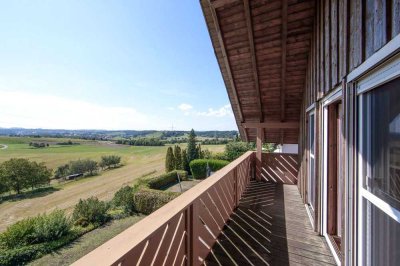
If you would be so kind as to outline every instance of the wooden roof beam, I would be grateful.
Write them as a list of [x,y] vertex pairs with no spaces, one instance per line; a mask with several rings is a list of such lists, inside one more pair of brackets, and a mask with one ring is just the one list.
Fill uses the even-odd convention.
[[287,12],[288,3],[287,0],[282,0],[282,30],[281,28],[282,36],[281,40],[282,44],[282,47],[281,52],[282,50],[281,63],[281,85],[280,98],[281,104],[280,102],[281,108],[281,121],[282,123],[285,119],[285,100],[286,78],[286,67],[287,45],[287,23],[288,19]]
[[263,123],[252,122],[242,123],[242,126],[245,128],[256,128],[275,129],[298,129],[299,127],[299,122],[285,122],[275,121],[272,121],[268,122],[261,122]]
[[216,0],[212,2],[211,1],[212,6],[216,9],[220,7],[224,7],[223,6],[237,2],[241,1],[239,0]]
[[249,4],[249,0],[243,0],[246,20],[247,30],[251,55],[253,70],[253,75],[255,86],[257,101],[258,106],[259,110],[260,122],[263,122],[264,120],[263,110],[261,98],[260,85],[258,74],[257,60],[256,57],[253,32],[252,18]]
[[[228,75],[229,83],[232,89],[233,99],[237,106],[236,106],[238,110],[240,123],[244,123],[243,112],[240,103],[236,87],[233,78],[231,70],[230,65],[225,46],[220,27],[218,18],[215,7],[214,7],[210,1],[211,0],[206,0],[206,4],[208,4],[211,14],[214,25],[215,30],[218,37],[218,41],[220,45],[222,55],[227,74]],[[246,141],[249,141],[248,135],[245,129],[246,128],[243,128],[244,136]]]

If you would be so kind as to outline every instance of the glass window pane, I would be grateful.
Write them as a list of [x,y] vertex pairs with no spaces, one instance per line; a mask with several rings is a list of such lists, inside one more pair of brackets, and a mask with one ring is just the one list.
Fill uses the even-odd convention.
[[362,134],[363,140],[362,146],[363,161],[368,162],[368,166],[365,174],[364,187],[372,193],[385,201],[395,208],[400,209],[400,80],[394,80],[377,89],[375,89],[363,96],[362,110],[361,111],[363,122]]
[[365,243],[363,253],[364,255],[365,265],[399,265],[400,259],[400,224],[388,216],[373,204],[364,199],[363,204],[364,221],[363,225],[364,231],[363,235]]

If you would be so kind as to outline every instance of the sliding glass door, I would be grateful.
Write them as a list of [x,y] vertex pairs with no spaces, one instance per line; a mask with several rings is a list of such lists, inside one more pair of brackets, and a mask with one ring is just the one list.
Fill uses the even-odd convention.
[[316,189],[315,174],[315,114],[313,110],[308,116],[308,149],[309,153],[308,164],[308,203],[312,211],[312,215],[314,215],[315,203],[315,193]]
[[399,265],[400,259],[400,78],[389,82],[384,85],[359,95],[358,104],[358,115],[359,119],[358,130],[358,147],[359,153],[358,157],[359,225],[359,263],[363,265]]

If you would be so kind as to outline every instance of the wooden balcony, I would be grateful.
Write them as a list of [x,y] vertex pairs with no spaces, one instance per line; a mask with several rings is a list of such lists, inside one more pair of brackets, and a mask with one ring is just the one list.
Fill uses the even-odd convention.
[[296,185],[285,184],[286,177],[293,183],[297,174],[297,164],[292,155],[272,155],[266,162],[264,176],[273,180],[268,182],[258,182],[250,179],[254,176],[255,160],[255,152],[247,153],[185,193],[79,260],[73,265],[240,265],[306,265],[335,264],[322,238],[313,232]]

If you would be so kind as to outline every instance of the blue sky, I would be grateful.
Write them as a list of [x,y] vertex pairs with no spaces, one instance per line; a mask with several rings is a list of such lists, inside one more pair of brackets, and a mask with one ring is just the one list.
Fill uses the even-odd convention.
[[175,129],[216,130],[237,129],[224,85],[198,0],[151,1],[65,0],[49,1],[41,0],[12,1],[0,0],[0,19],[0,127],[58,128],[75,129],[170,129],[173,123]]

